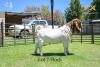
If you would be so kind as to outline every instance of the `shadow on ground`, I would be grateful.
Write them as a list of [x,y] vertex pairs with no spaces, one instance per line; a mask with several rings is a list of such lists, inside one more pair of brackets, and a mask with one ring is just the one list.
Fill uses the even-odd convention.
[[[65,56],[64,53],[43,53],[43,56]],[[30,55],[36,56],[40,56],[40,54],[32,54]],[[69,53],[68,56],[75,55],[73,53]]]

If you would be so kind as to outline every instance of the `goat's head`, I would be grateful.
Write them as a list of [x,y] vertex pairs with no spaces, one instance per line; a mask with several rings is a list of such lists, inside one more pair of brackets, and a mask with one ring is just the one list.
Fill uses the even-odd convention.
[[79,19],[74,19],[71,21],[71,25],[72,33],[79,33],[80,32],[82,27],[81,23]]

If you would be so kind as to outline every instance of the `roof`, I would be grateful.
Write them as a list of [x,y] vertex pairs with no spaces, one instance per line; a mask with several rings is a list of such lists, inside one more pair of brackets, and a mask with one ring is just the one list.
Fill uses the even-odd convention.
[[85,23],[97,22],[100,22],[100,19],[96,20],[86,20]]
[[92,22],[100,22],[100,19],[96,20],[92,20]]
[[5,13],[0,11],[0,18],[5,18]]
[[39,15],[41,14],[37,12],[36,14],[36,12],[32,13],[28,13],[20,12],[22,13],[12,12],[5,12],[6,15],[17,15],[28,16],[26,15],[33,16]]

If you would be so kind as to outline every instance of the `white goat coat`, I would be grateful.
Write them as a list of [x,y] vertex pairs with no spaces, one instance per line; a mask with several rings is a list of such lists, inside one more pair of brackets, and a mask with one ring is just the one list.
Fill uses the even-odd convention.
[[65,25],[57,29],[54,29],[44,28],[39,31],[37,35],[38,39],[38,40],[42,40],[44,44],[45,43],[50,43],[48,44],[57,43],[61,43],[65,41],[67,41],[69,44],[69,42],[71,39],[71,31],[69,27],[70,26],[67,26]]
[[61,27],[57,29],[54,29],[44,28],[40,30],[39,31],[37,34],[37,39],[38,41],[36,45],[35,52],[37,55],[37,50],[39,47],[40,53],[41,57],[43,55],[42,52],[42,47],[44,43],[54,44],[55,43],[63,43],[64,49],[64,54],[67,55],[69,53],[68,48],[68,44],[71,40],[71,36],[72,34],[69,26],[64,25],[64,26]]

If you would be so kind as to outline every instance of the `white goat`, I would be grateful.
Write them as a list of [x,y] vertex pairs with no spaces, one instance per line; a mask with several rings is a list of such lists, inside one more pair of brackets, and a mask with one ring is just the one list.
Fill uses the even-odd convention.
[[37,34],[37,41],[35,49],[35,53],[37,54],[37,50],[39,47],[41,57],[43,55],[42,52],[42,47],[44,43],[52,44],[59,43],[63,43],[64,49],[64,54],[67,55],[69,54],[68,48],[68,44],[71,40],[71,37],[72,33],[77,32],[79,32],[81,28],[80,24],[81,26],[79,19],[76,19],[72,20],[72,21],[57,29],[52,29],[44,28],[40,30]]

